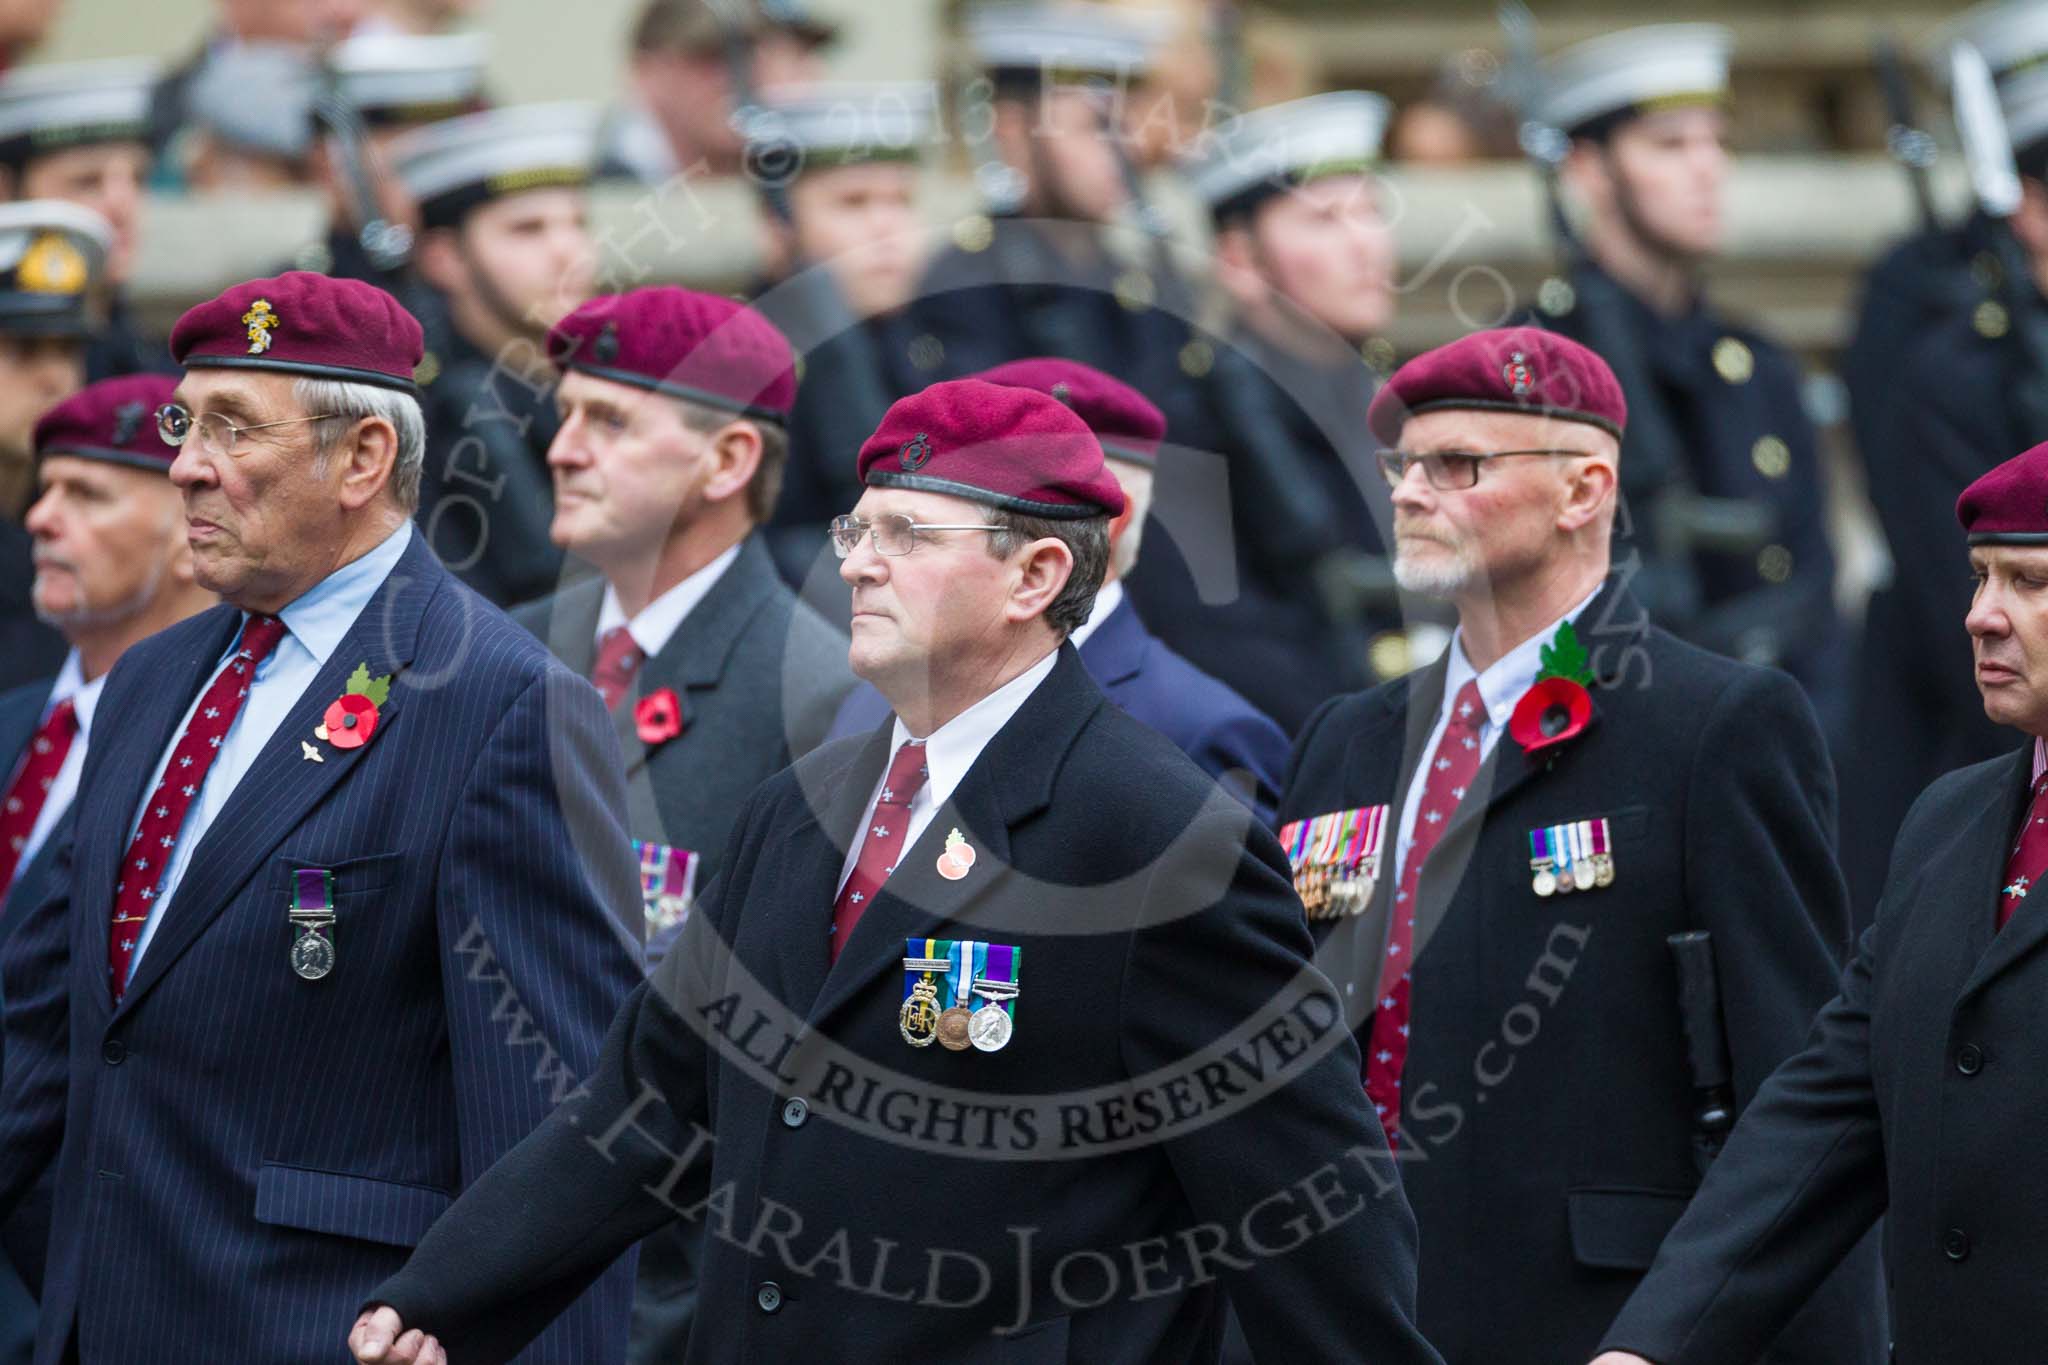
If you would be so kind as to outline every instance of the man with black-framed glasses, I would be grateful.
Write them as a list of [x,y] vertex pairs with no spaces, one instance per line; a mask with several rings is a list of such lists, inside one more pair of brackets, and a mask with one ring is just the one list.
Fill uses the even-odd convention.
[[[1813,710],[1790,677],[1711,654],[1653,627],[1609,561],[1627,403],[1611,369],[1586,347],[1535,327],[1479,332],[1405,364],[1375,399],[1367,417],[1392,494],[1395,571],[1403,589],[1452,603],[1459,624],[1444,657],[1404,679],[1326,704],[1299,739],[1280,820],[1306,910],[1366,1058],[1362,1081],[1393,1141],[1422,1235],[1419,1322],[1451,1363],[1586,1359],[1686,1205],[1721,1129],[1697,1122],[1708,1099],[1734,1110],[1801,1041],[1811,1014],[1829,995],[1848,931],[1845,891],[1832,854],[1835,784]],[[1832,1279],[1783,1339],[1784,1360],[1882,1360],[1883,1320],[1870,1247]],[[1724,1002],[1701,1026],[1726,1042],[1728,1087],[1710,1096],[1690,1064],[1669,934],[1707,931]]]

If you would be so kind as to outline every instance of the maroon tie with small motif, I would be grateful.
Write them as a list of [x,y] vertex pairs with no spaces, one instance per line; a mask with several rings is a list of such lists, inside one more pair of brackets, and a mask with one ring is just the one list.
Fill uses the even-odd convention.
[[1431,760],[1390,917],[1389,941],[1378,984],[1378,997],[1365,1058],[1365,1089],[1383,1123],[1390,1149],[1396,1144],[1399,1128],[1403,1072],[1408,1049],[1416,898],[1422,866],[1445,832],[1481,763],[1480,735],[1487,716],[1475,678],[1467,682],[1455,698],[1445,729]]
[[161,781],[146,799],[141,820],[121,866],[109,938],[109,964],[112,999],[118,1004],[126,990],[135,949],[186,817],[220,747],[246,699],[254,672],[288,631],[283,622],[273,616],[249,616],[234,651],[207,688],[173,750]]
[[1999,901],[1997,924],[2001,931],[2048,869],[2048,799],[2048,772],[2034,786],[2031,800],[2007,863]]
[[600,640],[597,655],[590,674],[590,682],[600,693],[608,710],[615,710],[621,701],[630,691],[644,656],[624,624],[605,631]]
[[77,728],[74,704],[69,698],[57,704],[36,732],[0,807],[0,902],[4,902],[17,870],[29,836],[33,831],[55,779],[64,764]]
[[928,779],[923,741],[907,741],[896,751],[862,841],[855,865],[834,905],[831,959],[836,961],[868,904],[892,872],[901,853],[907,831],[910,803]]

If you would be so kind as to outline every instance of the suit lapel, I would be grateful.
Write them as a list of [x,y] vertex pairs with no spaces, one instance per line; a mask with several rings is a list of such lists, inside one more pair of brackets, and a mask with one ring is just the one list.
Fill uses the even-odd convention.
[[[410,690],[404,670],[414,657],[420,620],[428,601],[448,577],[420,536],[414,536],[402,557],[238,783],[199,844],[123,998],[119,1011],[130,1010],[231,900],[271,852],[354,767],[385,746],[406,741],[392,738]],[[351,751],[322,744],[323,762],[306,762],[302,748],[358,664],[367,664],[370,675],[395,674],[391,690],[379,713],[377,732],[369,742]]]
[[635,715],[638,700],[666,688],[675,690],[684,731],[694,718],[690,689],[717,687],[723,676],[732,650],[762,604],[772,596],[777,582],[772,561],[758,535],[750,535],[741,545],[739,554],[679,625],[666,644],[638,671],[632,696],[617,709],[614,719],[630,777],[649,761],[650,750],[638,737]]
[[[899,970],[907,937],[952,937],[946,930],[969,919],[973,906],[1011,877],[1011,829],[1049,806],[1054,780],[1069,748],[1103,699],[1071,646],[1063,646],[1053,671],[984,749],[952,795],[905,853],[828,973],[810,1020],[817,1025],[885,971]],[[978,855],[968,875],[956,881],[941,876],[935,868],[949,832],[957,827]]]
[[2032,747],[2030,743],[2001,765],[1994,797],[1982,803],[1976,815],[1953,844],[1946,859],[1954,869],[1955,899],[1960,906],[1969,959],[1976,964],[1963,986],[1959,999],[1983,989],[1996,977],[2048,939],[2048,894],[2027,897],[2002,931],[1995,924],[2005,867],[2030,786]]

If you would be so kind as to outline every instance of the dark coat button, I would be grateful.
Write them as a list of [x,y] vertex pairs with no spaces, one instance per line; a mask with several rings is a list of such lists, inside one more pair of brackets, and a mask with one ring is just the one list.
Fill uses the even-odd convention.
[[773,1314],[780,1310],[783,1302],[782,1290],[776,1282],[768,1281],[762,1283],[757,1290],[757,1304],[764,1313]]
[[1956,1069],[1965,1076],[1973,1076],[1982,1070],[1984,1060],[1984,1055],[1980,1047],[1974,1044],[1965,1044],[1957,1050],[1955,1061]]
[[102,1054],[104,1062],[110,1066],[118,1066],[125,1060],[126,1052],[124,1044],[118,1038],[110,1038],[103,1043]]
[[1944,1236],[1942,1245],[1944,1253],[1950,1260],[1958,1262],[1965,1260],[1970,1253],[1971,1245],[1969,1236],[1962,1229],[1950,1229]]
[[785,1104],[781,1113],[782,1122],[788,1127],[793,1129],[801,1127],[807,1120],[809,1111],[807,1103],[802,1097],[792,1097]]

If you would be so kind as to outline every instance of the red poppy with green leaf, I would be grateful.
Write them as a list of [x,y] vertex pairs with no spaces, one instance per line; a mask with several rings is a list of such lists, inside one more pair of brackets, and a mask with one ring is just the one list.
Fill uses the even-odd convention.
[[1529,756],[1569,740],[1581,733],[1592,718],[1592,702],[1587,688],[1594,680],[1589,659],[1570,621],[1566,621],[1540,650],[1540,667],[1534,684],[1517,703],[1509,722],[1509,732]]
[[380,717],[379,708],[387,699],[393,675],[372,676],[368,674],[366,662],[358,665],[348,680],[344,694],[328,706],[315,737],[344,750],[357,748],[367,743],[376,730]]

